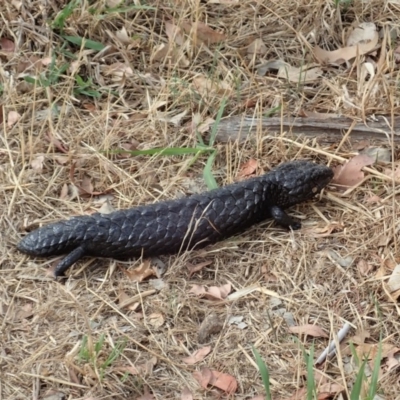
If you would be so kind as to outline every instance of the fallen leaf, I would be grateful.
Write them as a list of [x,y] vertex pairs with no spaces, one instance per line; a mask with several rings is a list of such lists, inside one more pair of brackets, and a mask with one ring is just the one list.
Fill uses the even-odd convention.
[[27,303],[19,309],[16,314],[16,317],[18,320],[25,319],[29,318],[33,316],[33,307],[32,303]]
[[312,82],[318,79],[322,76],[323,72],[321,68],[313,66],[309,66],[305,65],[300,67],[294,67],[287,64],[281,66],[278,71],[277,77],[286,79],[290,82],[307,83]]
[[164,324],[165,320],[162,314],[160,313],[151,313],[147,318],[147,322],[155,328],[159,328],[160,327]]
[[15,46],[14,42],[9,39],[5,38],[1,38],[0,41],[1,50],[4,52],[11,53],[15,51]]
[[189,293],[192,293],[196,295],[201,296],[205,294],[206,292],[206,290],[204,286],[200,285],[194,284],[189,291]]
[[328,382],[318,386],[318,389],[317,400],[321,400],[332,399],[333,396],[344,391],[344,387],[339,384],[332,382]]
[[193,372],[193,375],[203,388],[207,388],[208,385],[210,385],[218,388],[229,394],[236,392],[237,388],[237,382],[235,378],[231,375],[214,370],[210,370],[209,368],[204,368],[200,371]]
[[181,28],[175,25],[171,22],[166,20],[165,24],[165,28],[168,39],[172,42],[174,42],[179,45],[183,45],[184,43],[184,37]]
[[361,43],[367,43],[374,40],[375,36],[377,32],[376,25],[370,21],[361,23],[351,31],[348,38],[346,42],[346,46],[354,46]]
[[235,393],[237,389],[237,383],[236,379],[232,376],[228,374],[224,373],[215,370],[211,370],[212,374],[209,384],[218,388],[229,394]]
[[115,368],[116,371],[125,372],[127,372],[133,375],[137,375],[146,376],[152,374],[154,367],[157,363],[158,359],[154,356],[147,361],[143,363],[139,364],[135,366],[134,365],[130,365],[118,367]]
[[201,270],[205,267],[212,264],[213,262],[212,260],[208,260],[198,264],[194,265],[188,262],[187,265],[187,267],[189,271],[189,278],[191,278],[193,274]]
[[209,287],[208,292],[204,296],[210,299],[215,299],[222,300],[226,298],[230,292],[231,290],[231,285],[232,284],[228,283],[220,287],[214,286]]
[[364,259],[360,259],[357,264],[357,267],[361,275],[366,276],[370,273],[373,268],[374,267],[370,264]]
[[387,285],[391,293],[396,291],[400,289],[400,264],[398,264],[394,269],[387,283]]
[[126,292],[121,289],[120,288],[118,295],[118,300],[119,306],[121,309],[126,308],[132,311],[134,311],[140,306],[140,302],[138,302],[136,298],[133,298],[126,293]]
[[125,45],[128,45],[133,42],[131,36],[130,38],[124,26],[121,28],[123,29],[116,31],[115,35],[120,42]]
[[379,36],[378,32],[375,32],[373,39],[367,43],[361,43],[357,45],[353,46],[344,47],[333,51],[328,51],[321,48],[316,45],[313,51],[315,57],[320,63],[327,64],[341,64],[360,55],[366,54],[374,49],[378,42]]
[[344,165],[339,165],[333,168],[334,172],[334,176],[332,182],[343,186],[347,186],[351,187],[356,185],[361,182],[364,178],[364,173],[361,169],[365,166],[372,165],[375,161],[366,155],[357,155],[351,159]]
[[7,119],[7,125],[10,129],[21,117],[21,116],[18,112],[14,111],[10,111],[8,114]]
[[175,126],[180,126],[182,118],[183,119],[186,115],[188,110],[184,110],[183,112],[173,115],[170,114],[172,113],[165,113],[159,112],[156,114],[156,118],[160,121],[164,122],[171,123]]
[[36,157],[32,160],[31,165],[31,166],[33,170],[38,172],[42,172],[43,168],[43,164],[45,159],[46,158],[42,155]]
[[198,336],[198,342],[201,343],[205,343],[209,338],[212,334],[216,334],[220,332],[222,329],[224,325],[224,319],[220,318],[217,314],[213,313],[212,313],[204,319],[199,329]]
[[393,169],[386,168],[384,169],[384,173],[388,176],[394,179],[396,182],[400,182],[400,165],[397,165],[396,169],[392,170]]
[[304,324],[306,325],[297,326],[293,326],[289,327],[289,329],[292,333],[303,334],[304,334],[315,337],[320,337],[329,338],[329,337],[319,326],[310,324]]
[[211,350],[211,346],[207,346],[197,350],[190,356],[182,359],[183,362],[190,365],[193,365],[203,360],[209,354]]
[[239,171],[237,175],[237,177],[241,178],[245,177],[254,176],[257,168],[258,164],[257,160],[253,159],[250,159],[249,161],[241,165]]
[[120,83],[122,82],[127,78],[131,77],[135,74],[130,66],[120,62],[117,62],[109,65],[105,65],[102,70],[106,76],[111,76],[111,79],[115,82]]
[[266,54],[268,49],[261,38],[258,38],[251,42],[247,48],[247,53],[250,54]]
[[232,89],[230,85],[224,81],[218,81],[212,80],[202,75],[198,75],[197,77],[193,79],[193,86],[200,94],[205,95],[209,95],[215,93],[221,95],[225,95],[231,93]]
[[187,388],[184,388],[181,394],[181,400],[193,400],[193,396],[190,390],[186,387]]
[[397,367],[400,363],[400,355],[398,354],[400,351],[400,349],[396,347],[395,347],[389,351],[387,355],[386,366],[388,367],[388,371],[392,370],[392,369]]
[[194,38],[199,40],[208,44],[212,44],[220,42],[225,40],[226,38],[225,34],[218,32],[214,30],[204,23],[200,21],[198,21],[193,24],[188,21],[183,21],[181,25],[183,29],[188,35],[192,33],[197,37]]
[[91,194],[93,194],[94,189],[91,179],[88,175],[85,175],[80,184],[79,187],[82,193]]
[[155,272],[151,266],[151,264],[149,260],[145,260],[139,267],[133,270],[126,270],[124,271],[126,275],[127,275],[129,279],[135,282],[141,282],[145,279],[151,276],[155,275]]
[[104,214],[109,214],[115,211],[115,209],[109,201],[110,200],[106,199],[98,211],[99,213]]

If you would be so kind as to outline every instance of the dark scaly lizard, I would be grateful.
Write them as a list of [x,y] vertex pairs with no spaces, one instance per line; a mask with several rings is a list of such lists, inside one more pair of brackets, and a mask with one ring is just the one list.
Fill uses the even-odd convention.
[[56,267],[55,276],[62,276],[69,267],[84,256],[105,257],[120,259],[143,256],[147,257],[174,253],[195,248],[200,248],[228,237],[268,218],[272,218],[279,224],[287,228],[298,229],[302,226],[286,214],[284,209],[309,199],[321,191],[332,180],[333,172],[329,167],[306,161],[292,161],[280,165],[266,174],[207,192],[179,199],[160,202],[105,214],[98,213],[91,215],[74,217],[39,228],[29,233],[16,246],[21,252],[35,256],[47,256],[67,254]]

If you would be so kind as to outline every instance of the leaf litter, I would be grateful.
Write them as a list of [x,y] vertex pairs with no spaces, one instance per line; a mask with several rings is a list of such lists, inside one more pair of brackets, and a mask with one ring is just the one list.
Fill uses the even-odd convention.
[[[396,37],[390,43],[384,39],[392,28],[393,1],[386,8],[372,2],[332,3],[292,1],[275,3],[273,13],[254,13],[251,3],[232,0],[212,0],[197,7],[181,2],[167,6],[161,2],[149,2],[158,12],[134,4],[135,8],[110,0],[106,6],[121,7],[121,11],[93,10],[84,2],[71,2],[63,9],[53,1],[51,10],[56,16],[75,6],[52,35],[53,13],[33,25],[29,15],[38,15],[37,4],[14,1],[0,9],[5,22],[1,45],[2,140],[0,176],[4,204],[0,230],[11,242],[0,240],[2,303],[16,310],[33,303],[34,314],[15,325],[6,322],[14,341],[5,341],[2,363],[8,374],[3,389],[5,398],[30,397],[33,386],[42,399],[55,381],[67,398],[76,396],[71,382],[86,383],[79,396],[95,398],[141,395],[130,379],[120,380],[129,370],[115,372],[118,367],[139,366],[138,354],[148,359],[160,354],[153,373],[138,372],[147,379],[141,390],[142,398],[170,397],[189,387],[193,399],[227,393],[228,383],[219,388],[208,381],[206,390],[189,374],[183,379],[173,360],[182,359],[182,347],[196,349],[201,338],[196,328],[213,311],[217,315],[204,331],[214,352],[199,363],[209,361],[208,370],[224,372],[237,381],[235,396],[249,398],[263,391],[262,382],[250,359],[243,357],[247,344],[258,346],[271,372],[273,398],[290,398],[298,390],[298,380],[286,380],[282,387],[282,376],[294,376],[305,367],[301,352],[288,338],[283,312],[268,312],[271,297],[279,296],[282,302],[277,311],[290,309],[293,321],[310,321],[326,332],[346,318],[371,333],[364,343],[378,344],[381,332],[392,347],[384,350],[387,357],[381,362],[381,372],[391,368],[393,372],[380,374],[379,390],[391,399],[400,391],[395,377],[399,349],[396,294],[387,285],[398,260],[393,234],[397,215],[397,193],[381,178],[396,175],[398,150],[382,174],[379,156],[368,153],[375,160],[361,180],[357,169],[348,175],[351,190],[344,197],[325,197],[289,210],[303,221],[303,230],[289,234],[268,221],[205,251],[213,266],[188,277],[186,255],[165,257],[167,288],[153,287],[144,267],[131,282],[126,274],[109,274],[109,260],[95,259],[86,280],[73,274],[64,285],[38,279],[37,271],[54,263],[38,257],[33,263],[13,249],[25,226],[70,217],[101,206],[93,201],[113,188],[110,203],[116,210],[188,193],[180,180],[201,176],[204,159],[190,160],[184,157],[122,157],[104,153],[104,149],[123,149],[122,143],[140,143],[140,148],[193,147],[194,142],[211,130],[223,97],[228,100],[222,118],[241,115],[244,122],[250,118],[261,135],[242,146],[215,144],[218,153],[212,169],[220,184],[229,177],[235,177],[242,160],[258,159],[260,170],[294,158],[313,159],[336,166],[353,157],[352,134],[328,147],[319,142],[319,131],[313,141],[305,142],[286,132],[262,132],[256,121],[279,107],[279,117],[304,115],[319,119],[342,115],[365,123],[379,115],[397,116],[398,85],[396,75],[400,67]],[[97,376],[98,365],[90,365],[65,384],[65,349],[74,347],[77,330],[98,344],[99,335],[111,333],[114,342],[126,338],[129,362],[119,358],[108,366],[102,379]],[[330,379],[351,389],[354,375],[342,371],[339,361],[332,358],[323,371]],[[319,262],[322,249],[333,250],[344,262],[349,255],[355,261],[341,274],[328,257]],[[101,52],[64,41],[59,33],[63,30],[76,38],[86,38],[105,47]],[[192,284],[218,288],[217,295],[202,299],[188,293]],[[77,74],[102,97],[91,97],[77,92]],[[366,204],[374,217],[373,223],[354,211],[368,197],[378,200]],[[321,62],[306,50],[318,47],[335,52]],[[339,388],[320,379],[323,399]],[[31,162],[45,156],[42,172],[33,174]],[[229,322],[232,315],[247,322],[245,332]],[[178,31],[174,38],[167,37],[165,21],[170,21]],[[87,195],[79,197],[77,185],[87,176]],[[236,291],[226,296],[218,289],[232,281]],[[256,69],[270,60],[282,60],[268,65],[262,75]],[[87,332],[85,321],[93,318],[98,325]],[[41,370],[32,376],[37,359],[41,359]],[[374,22],[376,32],[370,31],[362,24]],[[317,338],[315,346],[323,348],[325,338]],[[99,360],[108,355],[103,347]],[[28,83],[29,77],[37,79],[36,84]],[[339,189],[333,184],[326,193]],[[65,63],[67,70],[57,74]],[[387,131],[391,133],[389,117]]]

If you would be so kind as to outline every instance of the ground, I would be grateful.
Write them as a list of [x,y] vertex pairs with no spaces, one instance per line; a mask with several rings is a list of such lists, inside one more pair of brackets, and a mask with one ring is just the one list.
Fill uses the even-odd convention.
[[[269,386],[273,399],[306,399],[307,386],[315,389],[308,398],[329,399],[338,398],[399,398],[399,313],[396,268],[400,255],[397,243],[398,195],[398,147],[392,143],[390,120],[399,114],[399,1],[243,0],[121,1],[10,1],[1,3],[0,60],[0,189],[3,206],[0,211],[0,399],[166,399],[265,398],[265,388],[252,351],[256,349],[269,370]],[[15,246],[28,230],[75,215],[126,208],[207,190],[207,185],[223,185],[266,172],[282,161],[306,158],[336,168],[356,159],[317,199],[294,207],[288,212],[303,223],[302,229],[291,233],[268,221],[204,250],[146,260],[119,261],[85,258],[68,271],[67,280],[55,281],[50,274],[59,258],[28,257],[17,251]],[[290,131],[272,132],[260,128],[244,142],[223,143],[214,135],[216,126],[234,116],[326,118],[341,115],[363,122],[381,113],[388,119],[387,141],[352,141],[348,131],[329,144],[292,135]],[[347,322],[350,327],[336,355],[315,366],[313,362]],[[135,151],[169,148],[169,153]],[[361,375],[361,395],[353,394]],[[380,155],[372,160],[358,153],[375,154]],[[364,373],[360,372],[364,356],[368,360]]]

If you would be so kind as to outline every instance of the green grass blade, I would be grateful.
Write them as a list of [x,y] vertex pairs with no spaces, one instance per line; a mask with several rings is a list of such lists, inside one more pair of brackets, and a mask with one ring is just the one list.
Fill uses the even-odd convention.
[[209,157],[204,168],[203,172],[203,176],[206,184],[209,190],[215,189],[219,187],[212,173],[212,166],[217,153],[214,151]]
[[99,51],[103,50],[106,47],[102,43],[88,39],[83,38],[76,36],[63,36],[63,38],[76,45],[81,46],[83,45],[86,48],[94,50]]
[[369,388],[368,398],[369,400],[373,400],[377,392],[378,383],[380,368],[382,357],[382,335],[381,335],[379,343],[378,350],[374,363],[374,367],[372,373],[371,380]]
[[272,399],[270,389],[269,372],[267,367],[256,348],[252,345],[252,350],[262,379],[265,390],[266,398],[266,400],[270,400]]
[[95,347],[95,351],[96,355],[98,355],[102,348],[104,343],[105,337],[104,332],[100,337],[98,341],[96,342]]
[[225,97],[223,97],[218,111],[217,116],[212,128],[210,135],[209,146],[213,146],[214,144],[215,139],[218,127],[223,113],[227,103],[227,98]]
[[65,22],[72,14],[74,10],[78,5],[80,1],[81,0],[73,0],[65,6],[65,8],[60,11],[55,18],[51,24],[52,28],[58,29],[62,32],[64,28]]
[[310,350],[310,354],[308,356],[304,349],[303,352],[305,358],[307,369],[307,398],[308,400],[312,400],[317,397],[317,393],[315,384],[314,373],[314,343],[313,343]]
[[366,378],[364,374],[366,364],[368,360],[368,357],[366,357],[361,366],[357,375],[356,380],[352,389],[350,396],[350,400],[360,400],[361,393],[362,389],[362,386],[363,382]]

